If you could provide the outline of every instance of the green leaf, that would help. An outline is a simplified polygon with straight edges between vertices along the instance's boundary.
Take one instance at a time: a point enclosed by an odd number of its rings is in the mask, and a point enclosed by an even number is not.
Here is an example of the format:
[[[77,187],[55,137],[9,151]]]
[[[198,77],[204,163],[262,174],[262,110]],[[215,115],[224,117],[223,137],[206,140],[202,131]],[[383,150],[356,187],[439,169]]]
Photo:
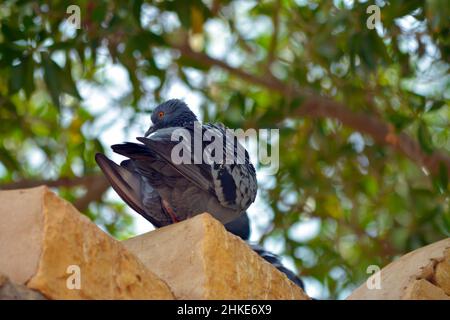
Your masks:
[[[10,26],[12,25],[11,23],[7,24],[7,19],[5,22],[1,21],[3,22],[0,27],[1,33],[6,39],[12,42],[21,38],[23,35],[18,28],[17,26],[17,28],[14,26]]]
[[[191,26],[191,16],[190,3],[187,1],[182,0],[180,1],[174,1],[175,9],[177,13],[181,23],[184,28],[189,29]]]
[[[418,139],[422,149],[427,153],[430,154],[432,153],[434,148],[433,147],[431,135],[428,128],[424,122],[420,122],[418,129],[417,136],[418,134]]]
[[[27,98],[29,98],[34,91],[35,90],[34,77],[34,61],[32,56],[31,55],[27,57],[26,57],[23,62],[24,66],[24,88]]]
[[[441,161],[439,164],[438,178],[437,181],[438,185],[440,189],[445,191],[448,190],[448,186],[449,180],[448,175],[448,171],[447,167],[445,163]]]
[[[373,197],[377,194],[379,189],[377,181],[374,177],[370,176],[368,176],[364,178],[362,182],[363,189],[366,194],[372,197]]]
[[[395,127],[399,131],[403,129],[413,122],[414,118],[399,113],[395,113],[388,115],[388,117],[389,120]]]
[[[98,1],[95,6],[93,12],[92,10],[91,18],[96,22],[99,24],[103,22],[106,16],[108,10],[107,3]]]
[[[11,95],[17,92],[23,87],[25,80],[25,68],[23,63],[20,63],[20,64],[13,66],[11,70],[11,75],[9,83],[9,92]]]
[[[1,146],[0,147],[0,163],[2,163],[8,170],[15,171],[20,171],[20,166],[18,162],[14,156],[12,155],[10,151],[5,148]]]
[[[302,106],[305,101],[305,97],[303,96],[296,96],[289,104],[289,111],[292,112],[302,107]]]
[[[76,41],[72,39],[70,40],[69,40],[57,42],[50,46],[49,48],[53,53],[53,51],[62,50],[67,50],[71,49],[75,46],[76,42]]]
[[[440,109],[447,104],[445,103],[447,102],[440,100],[442,101],[433,101],[431,105],[432,106],[428,108],[428,112],[431,112],[436,111]]]
[[[22,89],[24,89],[28,99],[30,97],[35,88],[34,83],[34,63],[33,59],[31,55],[25,57],[21,60],[20,64],[13,66],[11,70],[11,76],[9,80],[9,93],[13,94],[17,92]]]
[[[58,109],[60,109],[61,82],[59,78],[60,71],[60,67],[53,61],[47,53],[42,53],[42,60],[44,71],[44,80],[46,84],[53,102]]]
[[[197,69],[204,71],[206,71],[210,68],[206,63],[202,63],[202,62],[195,59],[192,59],[188,57],[182,55],[177,61],[177,63],[181,66],[191,67]]]
[[[42,58],[44,70],[44,79],[50,94],[55,105],[60,109],[60,96],[63,92],[68,94],[78,99],[82,99],[78,91],[74,81],[71,74],[71,63],[69,58],[67,56],[65,68],[63,70],[57,63],[53,61],[47,53],[42,54]]]
[[[408,97],[411,108],[420,112],[421,112],[425,111],[426,101],[424,96],[414,93],[410,92]]]
[[[144,54],[148,52],[151,54],[150,50],[151,46],[162,46],[167,45],[163,37],[152,32],[145,30],[140,32],[134,36],[130,37],[127,43],[127,49],[131,50],[131,52],[134,50],[138,50]]]
[[[133,0],[132,3],[132,12],[134,17],[138,24],[138,25],[142,25],[140,24],[141,16],[141,9],[143,2],[143,0]]]
[[[66,93],[76,98],[81,100],[82,98],[78,91],[75,83],[72,77],[72,72],[71,61],[69,57],[67,55],[66,60],[66,64],[63,70],[61,70],[58,65],[59,78],[61,79],[61,90]]]

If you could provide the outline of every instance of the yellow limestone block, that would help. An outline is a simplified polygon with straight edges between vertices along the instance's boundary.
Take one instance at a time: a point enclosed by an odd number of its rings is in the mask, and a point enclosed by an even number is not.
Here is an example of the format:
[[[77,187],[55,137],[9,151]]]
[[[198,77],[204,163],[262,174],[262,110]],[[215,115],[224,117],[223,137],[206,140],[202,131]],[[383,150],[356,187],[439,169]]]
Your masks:
[[[444,291],[450,298],[450,248],[446,248],[445,255],[443,260],[438,262],[435,268],[434,279],[434,283],[444,290]]]
[[[406,288],[402,299],[407,300],[450,300],[450,296],[446,295],[444,291],[440,288],[434,285],[428,281],[424,279],[413,280],[413,282]]]
[[[379,299],[383,300],[404,299],[450,299],[450,237],[411,252],[401,257],[388,265],[374,276],[379,277],[380,289],[369,289],[365,282],[351,294],[347,299]]]
[[[202,214],[189,219],[124,241],[125,246],[132,252],[137,255],[146,266],[154,272],[170,286],[177,299],[310,299],[305,293],[282,273],[270,264],[261,258],[241,239],[227,232],[221,223],[208,214]]]
[[[126,250],[122,244],[106,234],[86,217],[82,215],[69,203],[59,198],[46,187],[38,187],[30,189],[6,191],[0,191],[0,271],[16,283],[23,284],[40,292],[50,299],[174,299],[167,284],[149,270],[131,253]]]

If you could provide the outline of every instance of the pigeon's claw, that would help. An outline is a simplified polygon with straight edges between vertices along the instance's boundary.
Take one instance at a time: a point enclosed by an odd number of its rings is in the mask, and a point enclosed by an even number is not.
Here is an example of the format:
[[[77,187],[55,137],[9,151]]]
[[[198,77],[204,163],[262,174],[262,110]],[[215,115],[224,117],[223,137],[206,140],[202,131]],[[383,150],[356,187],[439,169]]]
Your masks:
[[[166,200],[162,199],[162,206],[164,210],[169,216],[171,219],[173,223],[175,223],[179,222],[179,221],[174,211],[170,205]]]

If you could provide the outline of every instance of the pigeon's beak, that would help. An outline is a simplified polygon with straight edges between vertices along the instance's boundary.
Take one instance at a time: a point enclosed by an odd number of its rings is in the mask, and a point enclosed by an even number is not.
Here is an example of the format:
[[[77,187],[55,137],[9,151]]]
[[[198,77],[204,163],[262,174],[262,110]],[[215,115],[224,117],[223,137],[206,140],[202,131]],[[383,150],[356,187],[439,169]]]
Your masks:
[[[155,132],[157,128],[155,127],[157,126],[154,125],[150,126],[150,127],[145,134],[145,137],[148,137],[151,133]]]

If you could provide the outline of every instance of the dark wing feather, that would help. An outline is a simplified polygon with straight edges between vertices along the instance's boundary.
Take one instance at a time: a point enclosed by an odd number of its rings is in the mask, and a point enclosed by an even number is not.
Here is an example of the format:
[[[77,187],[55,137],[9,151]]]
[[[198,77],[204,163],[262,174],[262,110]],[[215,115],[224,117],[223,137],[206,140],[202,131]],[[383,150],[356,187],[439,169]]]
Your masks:
[[[145,214],[145,211],[142,206],[141,202],[139,198],[139,179],[130,172],[123,168],[119,166],[104,155],[99,153],[95,154],[95,160],[103,172],[113,188],[121,197],[126,203],[136,211],[141,214]]]
[[[98,153],[94,156],[96,161],[113,188],[124,201],[133,209],[149,221],[156,227],[160,227],[166,224],[161,222],[161,219],[157,219],[152,216],[152,212],[160,211],[160,203],[156,201],[150,203],[147,199],[154,199],[158,197],[155,190],[149,185],[142,186],[142,181],[137,173],[129,169],[132,164],[128,161],[124,161],[121,167],[102,154]],[[140,201],[143,193],[146,194],[145,202]],[[149,211],[146,207],[150,205],[152,206]],[[141,187],[145,188],[144,193]]]
[[[137,143],[125,142],[126,143],[112,145],[111,147],[114,152],[135,160],[142,160],[155,159],[155,154],[148,148],[144,145],[138,144]]]
[[[180,174],[200,188],[213,194],[224,207],[236,210],[245,210],[255,200],[257,187],[255,170],[250,161],[248,153],[245,149],[238,141],[236,137],[223,126],[214,124],[206,124],[201,127],[203,135],[206,130],[212,130],[218,138],[223,139],[222,162],[218,163],[209,162],[199,159],[201,163],[195,163],[195,152],[190,152],[194,147],[194,127],[176,127],[159,130],[147,138],[137,138],[137,140],[145,144],[151,151],[173,166]],[[172,161],[172,148],[181,143],[184,150],[188,150],[190,153],[191,164],[174,164]],[[178,129],[185,129],[190,136],[190,139],[183,138],[181,141],[172,141],[172,133]],[[208,158],[212,151],[206,148],[211,142],[207,141],[203,141],[200,157],[204,155]],[[233,163],[227,163],[227,154],[232,156]],[[233,139],[233,144],[226,143],[228,139]]]
[[[141,142],[157,155],[163,159],[183,176],[201,189],[207,191],[214,193],[214,186],[212,177],[209,171],[205,169],[205,165],[190,163],[192,164],[174,164],[172,160],[172,151],[173,147],[181,143],[188,149],[192,151],[191,146],[186,139],[182,139],[182,141],[172,141],[171,139],[173,131],[181,128],[175,127],[176,128],[161,129],[157,131],[148,138],[138,137],[137,140]],[[206,168],[210,168],[208,164]]]
[[[260,256],[275,267],[281,272],[285,274],[288,278],[298,286],[304,290],[304,284],[303,282],[295,273],[283,266],[280,257],[268,251],[257,245],[251,245],[251,248]]]

